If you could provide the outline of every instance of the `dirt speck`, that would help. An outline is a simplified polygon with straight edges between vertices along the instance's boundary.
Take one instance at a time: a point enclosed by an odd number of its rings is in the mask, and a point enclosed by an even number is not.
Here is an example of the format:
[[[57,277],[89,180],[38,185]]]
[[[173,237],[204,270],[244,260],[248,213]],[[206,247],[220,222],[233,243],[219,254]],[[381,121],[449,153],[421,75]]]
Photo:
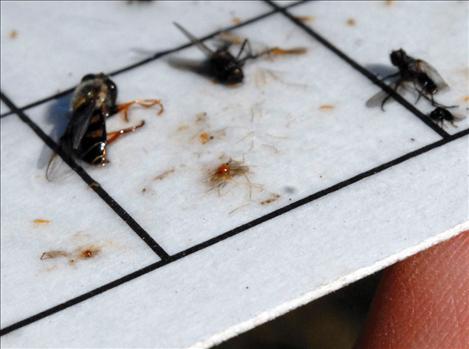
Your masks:
[[[468,96],[464,96],[463,98],[464,102],[469,103],[469,94]]]
[[[302,55],[306,53],[307,53],[307,48],[303,47],[297,47],[286,49],[278,47],[274,47],[267,50],[268,54],[273,55]]]
[[[268,198],[260,202],[261,205],[268,205],[276,201],[281,197],[279,196],[281,195],[273,193],[275,194],[270,194],[272,195]]]
[[[101,251],[100,247],[99,247],[95,245],[90,245],[80,249],[77,251],[77,255],[79,259],[87,259],[92,258],[98,255]]]
[[[315,17],[313,16],[306,15],[304,16],[294,16],[294,18],[304,23],[309,23],[314,21]]]
[[[94,181],[92,182],[88,185],[92,188],[99,188],[100,186],[100,184],[98,182]]]
[[[68,257],[69,255],[69,253],[65,251],[61,250],[53,250],[49,251],[43,252],[40,258],[40,260],[55,259],[55,258],[64,257]]]
[[[43,225],[50,224],[51,222],[50,220],[39,218],[35,219],[34,218],[33,223],[36,225]]]
[[[204,131],[199,134],[199,141],[201,144],[205,144],[214,139],[214,136],[210,135],[208,132]]]
[[[234,17],[231,19],[231,23],[235,25],[237,25],[241,23],[241,19],[238,17]]]
[[[245,39],[228,31],[219,33],[218,38],[221,40],[227,43],[234,45],[241,45]]]
[[[356,26],[356,22],[354,18],[348,18],[346,21],[346,25],[352,27]]]
[[[189,125],[185,124],[180,124],[182,125],[178,126],[177,131],[180,132],[184,131],[188,129],[189,129]]]
[[[330,104],[324,104],[319,107],[319,109],[322,111],[332,111],[335,107],[334,105]]]
[[[173,168],[171,168],[154,177],[153,180],[159,180],[159,181],[163,180],[167,177],[175,172],[175,169]]]
[[[385,5],[389,7],[393,5],[395,1],[396,0],[385,0]]]
[[[86,245],[82,247],[76,248],[73,252],[69,252],[65,250],[53,250],[47,251],[42,253],[40,260],[47,260],[51,259],[64,258],[68,259],[68,265],[74,265],[77,261],[82,260],[90,259],[98,255],[101,251],[101,247],[97,245],[92,244],[90,245]]]
[[[196,116],[195,122],[198,123],[205,123],[207,120],[207,113],[205,112],[199,112],[201,113],[197,113]]]
[[[8,37],[13,40],[17,38],[18,36],[18,32],[16,30],[12,30],[8,33]]]

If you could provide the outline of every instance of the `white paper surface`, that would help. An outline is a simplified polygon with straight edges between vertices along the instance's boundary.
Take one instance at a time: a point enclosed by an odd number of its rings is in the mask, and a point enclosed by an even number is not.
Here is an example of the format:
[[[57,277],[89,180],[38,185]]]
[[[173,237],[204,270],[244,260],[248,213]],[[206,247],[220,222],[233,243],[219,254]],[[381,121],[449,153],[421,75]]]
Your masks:
[[[160,98],[166,107],[163,116],[155,116],[155,109],[131,109],[131,124],[146,120],[145,127],[109,146],[109,165],[104,168],[84,168],[171,256],[208,243],[222,234],[335,185],[429,145],[429,150],[342,188],[236,234],[108,290],[2,336],[3,347],[56,346],[184,348],[194,346],[207,347],[316,298],[468,228],[469,204],[468,135],[440,144],[441,136],[396,102],[387,104],[386,111],[365,107],[365,101],[379,89],[350,66],[279,13],[238,29],[235,34],[249,38],[255,46],[306,47],[306,55],[247,62],[243,86],[227,89],[193,73],[172,68],[165,57],[113,77],[119,88],[119,102],[137,98]],[[2,330],[160,260],[156,254],[74,173],[52,183],[44,180],[45,167],[51,154],[40,138],[14,114],[2,119],[2,261]],[[75,85],[85,73],[116,70],[158,51],[186,43],[186,39],[171,23],[176,20],[199,36],[272,10],[262,2],[160,2],[128,5],[124,2],[81,3],[2,3],[2,91],[20,107]],[[465,113],[464,97],[469,95],[467,70],[468,50],[457,50],[448,58],[447,41],[434,39],[439,33],[428,34],[420,22],[428,23],[443,10],[456,46],[467,46],[467,3],[393,3],[392,7],[381,3],[313,2],[290,9],[296,15],[313,17],[308,24],[361,64],[388,63],[389,51],[400,47],[433,63],[452,87],[440,100],[461,105],[459,111]],[[47,134],[57,140],[66,122],[68,96],[24,111]],[[219,190],[209,186],[210,171],[231,158],[249,167],[248,173]],[[71,263],[82,247],[99,246],[98,255]],[[177,57],[200,59],[204,56],[194,47],[173,54]],[[63,250],[69,255],[41,261],[42,252]],[[108,131],[129,126],[117,116],[108,121]],[[454,134],[468,128],[467,119],[447,131]],[[3,35],[13,28],[19,32],[15,40],[5,40]],[[208,143],[201,142],[201,133],[214,136]],[[45,224],[34,223],[35,218],[51,220]],[[350,17],[356,21],[354,26],[345,24]],[[425,102],[417,105],[426,114]]]

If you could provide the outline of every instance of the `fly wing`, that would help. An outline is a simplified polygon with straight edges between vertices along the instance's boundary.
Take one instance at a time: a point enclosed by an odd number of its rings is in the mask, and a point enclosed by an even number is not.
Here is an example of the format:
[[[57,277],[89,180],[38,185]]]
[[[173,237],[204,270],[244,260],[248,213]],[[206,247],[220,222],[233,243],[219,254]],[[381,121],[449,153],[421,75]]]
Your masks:
[[[425,61],[421,60],[416,60],[417,64],[418,70],[428,75],[429,78],[435,83],[439,90],[442,90],[448,88],[448,85],[441,76],[435,68]]]
[[[366,105],[368,108],[372,108],[377,107],[381,105],[385,98],[387,98],[389,94],[385,91],[381,90],[367,100]],[[403,81],[395,92],[400,93],[405,92],[403,93],[415,92],[404,82]],[[395,99],[393,98],[389,98],[387,103],[391,103]],[[391,86],[393,89],[395,86],[396,82],[394,82]]]
[[[177,69],[189,71],[193,72],[206,77],[211,77],[210,73],[209,68],[206,63],[207,62],[202,61],[180,58],[172,57],[168,59],[168,63],[173,67]]]
[[[86,103],[77,110],[73,112],[72,117],[67,128],[65,132],[71,136],[72,140],[72,146],[74,150],[77,150],[88,128],[91,119],[96,109],[96,104],[94,100],[89,103]]]
[[[203,52],[209,57],[213,54],[213,51],[201,41],[189,32],[179,24],[175,22],[172,23],[190,40],[192,44],[194,44]]]
[[[371,108],[373,108],[381,105],[381,104],[388,95],[388,93],[383,90],[381,90],[367,100],[366,105],[366,107]],[[390,102],[394,99],[390,98],[389,101]]]

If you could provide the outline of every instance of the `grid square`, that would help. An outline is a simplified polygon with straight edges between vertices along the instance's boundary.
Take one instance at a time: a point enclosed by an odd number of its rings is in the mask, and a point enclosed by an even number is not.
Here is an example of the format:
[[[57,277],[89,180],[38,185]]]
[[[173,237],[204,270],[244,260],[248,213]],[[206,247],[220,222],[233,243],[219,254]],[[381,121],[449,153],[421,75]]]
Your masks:
[[[152,250],[103,202],[75,175],[69,175],[73,179],[65,186],[45,181],[42,169],[38,168],[43,143],[33,132],[14,115],[1,120],[1,147],[2,151],[1,174],[2,209],[1,230],[1,287],[2,299],[1,322],[2,328],[15,322],[68,300],[159,260]]]
[[[147,121],[145,127],[110,147],[110,165],[105,168],[88,168],[90,172],[168,252],[176,253],[329,186],[439,139],[438,135],[413,115],[397,104],[390,106],[387,114],[366,107],[363,102],[375,87],[330,52],[314,41],[281,15],[273,15],[267,19],[240,29],[237,34],[250,38],[255,48],[265,44],[283,47],[307,46],[308,52],[305,56],[286,57],[249,63],[246,67],[246,83],[240,87],[227,89],[191,72],[176,71],[163,59],[118,76],[115,80],[120,88],[120,101],[136,98],[162,98],[166,108],[164,116],[158,118],[153,110],[135,110],[130,118],[135,125],[141,118]],[[251,168],[246,177],[241,177],[219,190],[209,185],[209,173],[224,161],[231,159],[243,162]],[[63,100],[32,109],[29,114],[46,132],[53,133],[54,126],[49,119]],[[204,58],[196,47],[179,52],[177,57]],[[115,118],[109,121],[109,130],[126,125]],[[200,141],[200,134],[205,132],[215,137],[204,145]]]
[[[448,105],[460,105],[451,111],[466,118],[457,123],[457,128],[446,124],[445,129],[448,133],[453,134],[469,126],[469,66],[469,23],[467,19],[469,11],[469,2],[415,1],[375,2],[361,1],[354,2],[342,1],[335,1],[333,7],[326,2],[318,1],[303,4],[288,11],[297,16],[311,16],[312,20],[306,24],[334,43],[337,47],[364,66],[371,69],[392,67],[389,58],[390,51],[402,48],[411,56],[423,59],[433,65],[447,82],[451,89],[439,92],[435,97],[438,102]],[[415,106],[426,115],[435,108],[423,99]],[[415,103],[415,95],[411,93],[404,93],[404,97],[411,103]],[[390,103],[386,108],[390,108]]]

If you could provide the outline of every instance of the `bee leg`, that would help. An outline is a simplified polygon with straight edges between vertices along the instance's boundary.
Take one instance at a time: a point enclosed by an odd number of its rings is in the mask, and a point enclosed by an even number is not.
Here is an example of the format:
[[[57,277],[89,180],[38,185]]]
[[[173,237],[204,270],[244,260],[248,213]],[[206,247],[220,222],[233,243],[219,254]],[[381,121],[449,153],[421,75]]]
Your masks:
[[[138,125],[127,128],[121,129],[120,130],[107,133],[107,144],[110,144],[114,142],[123,135],[131,132],[135,132],[138,128],[140,128],[144,126],[145,122],[142,120],[140,124]]]
[[[141,100],[137,99],[125,103],[119,104],[117,107],[117,112],[124,112],[123,117],[124,115],[124,119],[127,123],[129,120],[128,115],[128,111],[132,105],[136,104],[145,108],[149,108],[158,105],[160,110],[159,110],[157,114],[160,115],[162,114],[164,110],[164,106],[163,105],[159,99],[145,99]]]

